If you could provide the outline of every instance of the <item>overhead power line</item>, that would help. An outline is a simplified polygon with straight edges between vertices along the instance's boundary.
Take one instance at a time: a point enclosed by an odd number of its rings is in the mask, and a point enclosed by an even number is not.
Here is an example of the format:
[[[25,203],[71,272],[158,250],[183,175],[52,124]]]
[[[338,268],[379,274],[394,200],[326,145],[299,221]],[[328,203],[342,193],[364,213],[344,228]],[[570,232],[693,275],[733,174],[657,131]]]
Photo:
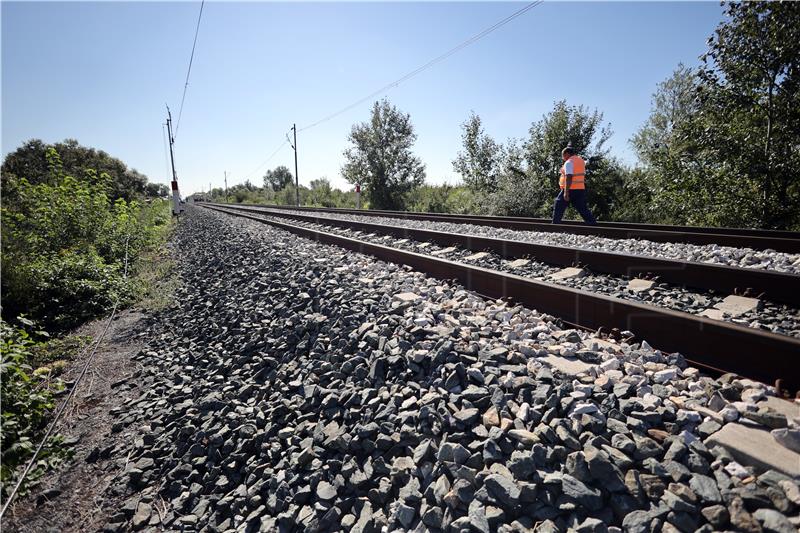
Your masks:
[[[289,144],[288,133],[287,134],[287,139],[283,141],[271,155],[265,160],[261,163],[251,172],[244,176],[244,179],[247,179],[260,170],[280,152],[283,147]]]
[[[184,105],[185,98],[188,87],[191,70],[200,26],[204,4],[204,0],[202,0],[198,17],[194,39],[192,48],[184,87],[180,106],[178,118],[175,130],[175,136],[177,136],[181,120],[182,112]]]
[[[538,0],[528,4],[510,15],[478,33],[444,53],[438,56],[394,81],[380,88],[366,96],[339,110],[313,123],[298,129],[297,132],[302,132],[334,118],[350,110],[382,93],[391,89],[426,70],[486,36],[537,6],[543,3],[543,0]]]
[[[406,81],[427,69],[443,61],[452,55],[472,44],[534,8],[543,3],[544,0],[538,0],[528,4],[523,7],[442,54],[434,58],[398,79],[390,83],[349,105],[313,123],[301,128],[297,128],[296,132],[302,132],[334,118],[356,107],[366,101]],[[260,170],[279,153],[282,148],[288,144],[292,144],[286,133],[286,138],[269,157],[243,178],[247,179]]]

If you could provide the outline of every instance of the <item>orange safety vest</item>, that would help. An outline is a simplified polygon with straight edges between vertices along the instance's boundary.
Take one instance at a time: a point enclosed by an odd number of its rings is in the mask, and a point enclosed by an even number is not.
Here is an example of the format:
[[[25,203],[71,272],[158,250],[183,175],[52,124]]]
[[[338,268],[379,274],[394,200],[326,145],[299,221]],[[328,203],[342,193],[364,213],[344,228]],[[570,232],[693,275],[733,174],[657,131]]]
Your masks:
[[[572,155],[568,161],[572,161],[573,165],[573,171],[570,190],[584,190],[585,188],[584,180],[585,176],[585,161],[580,157],[576,155]],[[566,178],[565,169],[566,161],[560,170],[560,176],[559,185],[562,190],[565,188]]]

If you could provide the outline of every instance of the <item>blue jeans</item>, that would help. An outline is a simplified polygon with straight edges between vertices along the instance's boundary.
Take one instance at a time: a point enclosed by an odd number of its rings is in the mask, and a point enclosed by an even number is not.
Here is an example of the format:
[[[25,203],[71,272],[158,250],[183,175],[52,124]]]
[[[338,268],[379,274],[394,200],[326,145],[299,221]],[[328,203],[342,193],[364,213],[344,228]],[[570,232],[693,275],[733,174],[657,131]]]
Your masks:
[[[586,198],[586,190],[574,189],[569,191],[569,202],[564,199],[564,191],[561,190],[555,200],[553,214],[553,218],[552,222],[555,224],[560,223],[567,208],[570,203],[577,210],[587,224],[592,225],[596,225],[596,220],[588,208]]]

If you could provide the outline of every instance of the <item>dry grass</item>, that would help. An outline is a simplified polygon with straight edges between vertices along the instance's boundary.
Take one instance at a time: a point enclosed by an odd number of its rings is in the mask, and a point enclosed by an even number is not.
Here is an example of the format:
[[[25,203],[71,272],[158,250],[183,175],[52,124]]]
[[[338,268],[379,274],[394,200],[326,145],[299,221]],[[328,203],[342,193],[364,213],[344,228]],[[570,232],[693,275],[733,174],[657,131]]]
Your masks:
[[[173,217],[170,222],[159,229],[159,236],[156,244],[143,252],[138,259],[135,270],[136,274],[135,280],[138,288],[139,296],[136,305],[147,311],[157,311],[170,305],[175,290],[179,285],[175,265],[175,260],[171,251],[166,245],[175,228],[176,222]]]

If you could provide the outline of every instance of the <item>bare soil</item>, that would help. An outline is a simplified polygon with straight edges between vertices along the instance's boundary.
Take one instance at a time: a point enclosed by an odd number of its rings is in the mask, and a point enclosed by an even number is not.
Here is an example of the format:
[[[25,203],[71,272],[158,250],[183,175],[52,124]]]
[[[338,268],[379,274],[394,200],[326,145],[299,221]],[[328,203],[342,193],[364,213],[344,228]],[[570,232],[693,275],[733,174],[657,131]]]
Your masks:
[[[137,310],[124,310],[115,317],[88,370],[60,421],[57,431],[68,439],[79,439],[73,447],[74,456],[56,469],[45,474],[29,494],[16,500],[3,519],[2,531],[36,532],[51,531],[67,532],[100,530],[119,509],[122,497],[115,497],[116,490],[108,490],[115,477],[125,468],[126,460],[121,451],[133,436],[128,432],[113,433],[110,427],[121,418],[113,413],[115,409],[122,410],[128,401],[139,396],[138,375],[138,363],[132,359],[143,347],[149,335],[149,316]],[[72,362],[64,377],[65,381],[70,382],[77,378],[91,351],[87,350]],[[108,319],[99,319],[80,328],[76,333],[99,338]],[[106,452],[95,459],[100,449]]]

